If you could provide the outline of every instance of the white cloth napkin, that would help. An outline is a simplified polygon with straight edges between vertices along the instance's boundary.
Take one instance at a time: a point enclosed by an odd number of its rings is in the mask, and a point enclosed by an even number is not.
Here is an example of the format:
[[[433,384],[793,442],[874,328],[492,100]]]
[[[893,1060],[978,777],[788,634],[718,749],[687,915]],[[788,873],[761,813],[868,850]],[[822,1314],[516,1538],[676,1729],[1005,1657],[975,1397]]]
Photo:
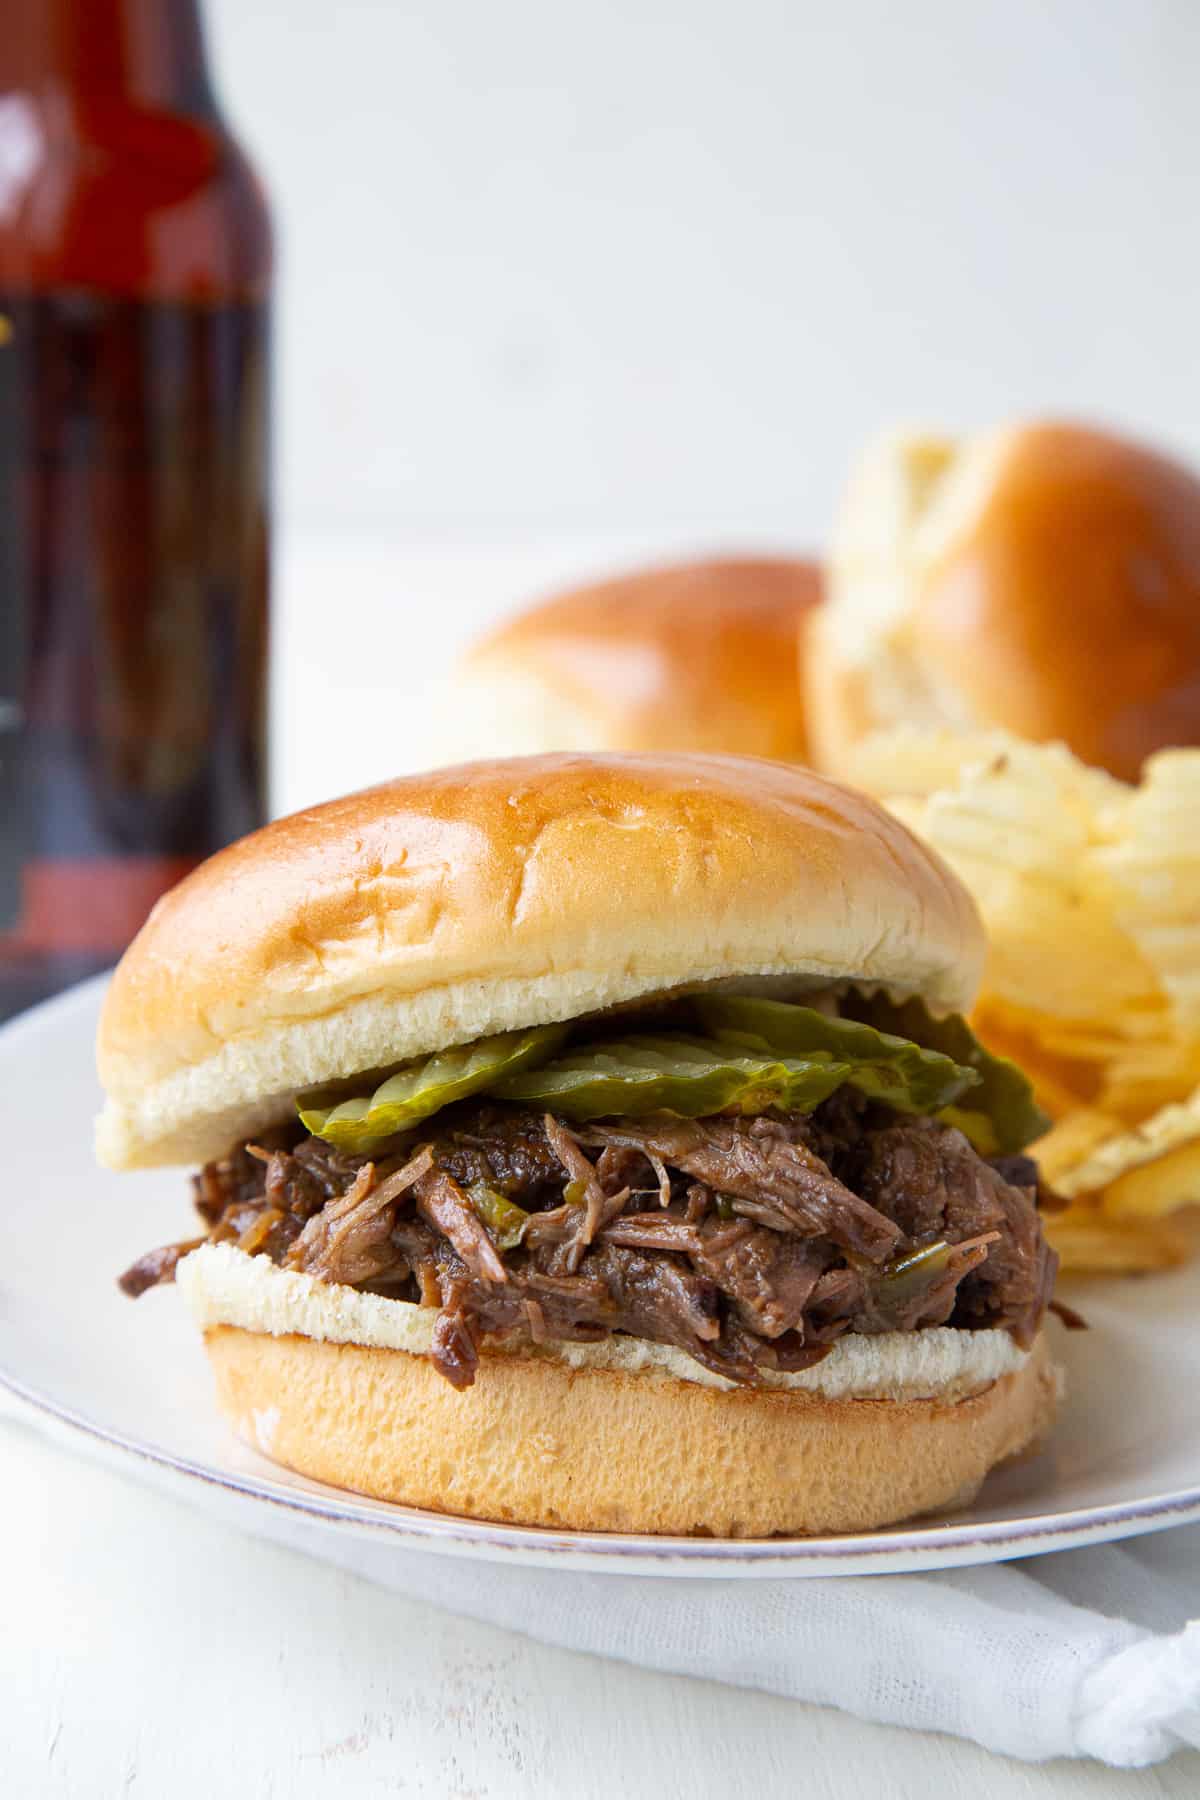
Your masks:
[[[1062,1756],[1093,1757],[1118,1766],[1139,1766],[1165,1758],[1184,1744],[1200,1745],[1200,1527],[1183,1528],[1114,1544],[969,1570],[854,1578],[721,1580],[641,1577],[520,1568],[347,1542],[288,1523],[290,1542],[367,1578],[461,1615],[515,1630],[553,1645],[834,1706],[871,1720],[957,1735],[1026,1761]]]
[[[1189,1526],[1106,1545],[980,1568],[912,1575],[802,1579],[711,1579],[578,1573],[405,1550],[382,1536],[361,1539],[232,1493],[160,1475],[151,1464],[132,1465],[0,1390],[0,1415],[39,1429],[75,1453],[93,1454],[186,1500],[199,1500],[233,1523],[407,1596],[556,1646],[840,1708],[865,1719],[953,1734],[1023,1760],[1089,1756],[1123,1768],[1160,1761],[1184,1745],[1200,1746],[1200,1526]]]

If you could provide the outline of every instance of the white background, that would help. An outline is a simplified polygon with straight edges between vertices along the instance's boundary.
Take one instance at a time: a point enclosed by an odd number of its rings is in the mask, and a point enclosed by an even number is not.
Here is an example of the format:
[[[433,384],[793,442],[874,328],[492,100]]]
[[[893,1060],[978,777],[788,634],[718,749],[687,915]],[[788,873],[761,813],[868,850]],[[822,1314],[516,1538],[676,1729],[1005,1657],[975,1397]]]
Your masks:
[[[819,542],[852,449],[879,423],[901,419],[965,425],[1035,408],[1100,416],[1200,450],[1195,348],[1200,252],[1196,95],[1200,92],[1200,5],[1186,0],[566,0],[208,0],[212,44],[228,111],[271,186],[282,246],[279,468],[285,511],[311,528],[382,528],[421,538],[672,529],[701,537]]]

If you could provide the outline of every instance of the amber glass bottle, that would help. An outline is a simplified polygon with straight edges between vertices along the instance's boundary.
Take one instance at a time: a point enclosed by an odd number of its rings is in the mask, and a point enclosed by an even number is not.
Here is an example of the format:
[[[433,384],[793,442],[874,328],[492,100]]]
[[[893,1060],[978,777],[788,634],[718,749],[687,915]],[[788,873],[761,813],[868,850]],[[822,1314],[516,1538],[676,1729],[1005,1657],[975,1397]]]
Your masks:
[[[222,121],[209,80],[196,0],[5,0],[0,9],[0,1018],[114,961],[160,893],[198,860],[263,820],[268,551],[268,304],[272,267],[271,225],[258,183]]]

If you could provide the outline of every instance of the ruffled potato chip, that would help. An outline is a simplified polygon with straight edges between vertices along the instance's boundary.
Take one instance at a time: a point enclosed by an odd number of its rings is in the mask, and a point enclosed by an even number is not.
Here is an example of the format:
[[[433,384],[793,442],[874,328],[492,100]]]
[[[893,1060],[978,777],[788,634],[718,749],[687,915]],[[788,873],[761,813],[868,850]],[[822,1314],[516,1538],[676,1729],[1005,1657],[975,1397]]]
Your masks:
[[[1200,751],[1183,749],[1159,753],[1148,761],[1142,782],[1125,809],[1118,836],[1101,858],[1116,892],[1116,918],[1156,973],[1175,1008],[1180,1030],[1200,1036]]]
[[[1131,1130],[1118,1130],[1083,1154],[1073,1167],[1061,1173],[1055,1184],[1065,1195],[1102,1194],[1131,1171],[1157,1162],[1182,1147],[1200,1139],[1200,1093],[1193,1093],[1188,1101],[1163,1109]]]
[[[1087,768],[1061,746],[1036,746],[1009,739],[987,759],[962,766],[954,785],[917,800],[892,801],[893,810],[941,853],[973,892],[987,926],[991,946],[986,981],[986,993],[1020,1010],[1101,1030],[1110,1018],[1153,1008],[1162,996],[1158,979],[1116,918],[1114,890],[1102,861],[1132,790],[1102,773]]]
[[[1188,1259],[1191,1248],[1188,1237],[1163,1220],[1141,1220],[1136,1223],[1108,1218],[1095,1209],[1080,1204],[1058,1214],[1047,1215],[1045,1223],[1048,1238],[1059,1255],[1061,1268],[1068,1273],[1116,1274],[1159,1271],[1176,1266]]]
[[[1110,1184],[1104,1192],[1103,1207],[1106,1215],[1113,1218],[1135,1218],[1158,1217],[1200,1204],[1200,1139],[1194,1139],[1152,1162],[1133,1168]]]
[[[928,732],[910,726],[866,736],[849,749],[846,779],[873,793],[894,799],[897,809],[939,791],[955,787],[966,770],[989,763],[1009,749],[1016,740],[1002,732],[961,734],[947,731]]]
[[[1069,1113],[1031,1148],[1044,1178],[1051,1186],[1064,1192],[1072,1170],[1089,1154],[1120,1131],[1120,1122],[1105,1113],[1089,1108],[1079,1108]]]
[[[972,1021],[983,1040],[1025,1067],[1055,1127],[1034,1147],[1048,1181],[1073,1202],[1068,1211],[1047,1221],[1067,1268],[1116,1271],[1168,1267],[1188,1253],[1188,1234],[1166,1217],[1200,1204],[1200,751],[1169,751],[1151,759],[1137,788],[1083,765],[1062,746],[1037,746],[996,734],[921,733],[910,730],[868,740],[859,750],[861,780],[885,796],[891,809],[938,850],[972,891],[989,932],[990,948],[983,993]]]
[[[1147,1121],[1163,1109],[1189,1100],[1200,1082],[1200,1046],[1190,1040],[1183,1042],[1169,1040],[1146,1045],[1122,1047],[1104,1067],[1100,1103],[1130,1126]]]

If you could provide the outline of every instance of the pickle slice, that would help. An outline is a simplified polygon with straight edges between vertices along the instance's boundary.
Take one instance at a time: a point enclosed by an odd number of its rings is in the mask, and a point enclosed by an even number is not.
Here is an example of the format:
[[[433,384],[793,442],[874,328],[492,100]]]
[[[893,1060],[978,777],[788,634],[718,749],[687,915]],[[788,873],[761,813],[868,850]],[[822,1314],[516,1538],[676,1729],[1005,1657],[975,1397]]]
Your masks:
[[[388,1138],[422,1121],[450,1103],[485,1090],[494,1091],[498,1078],[527,1068],[553,1055],[565,1038],[568,1027],[557,1025],[512,1032],[480,1040],[410,1063],[388,1077],[369,1094],[339,1099],[318,1094],[302,1097],[297,1108],[306,1130],[345,1151],[367,1154]]]
[[[937,1115],[960,1128],[979,1153],[986,1156],[1016,1153],[1049,1129],[1051,1121],[1037,1105],[1030,1081],[1015,1063],[991,1053],[978,1041],[966,1020],[959,1013],[936,1018],[918,998],[895,1004],[882,994],[868,997],[851,993],[843,997],[842,1008],[877,1029],[901,1035],[948,1056],[976,1073],[979,1083],[969,1091],[968,1105],[961,1108],[951,1103]]]
[[[823,1052],[850,1065],[847,1082],[872,1098],[886,1102],[899,1111],[926,1115],[951,1104],[981,1084],[981,1074],[939,1048],[925,1047],[906,1036],[893,1034],[856,1020],[833,1017],[802,1005],[750,996],[707,995],[695,1002],[706,1028],[723,1041],[737,1044],[750,1052],[768,1050],[779,1055],[802,1056]]]
[[[744,1052],[731,1045],[676,1036],[648,1036],[580,1046],[541,1066],[506,1076],[491,1089],[498,1097],[547,1108],[575,1121],[665,1111],[690,1118],[728,1112],[755,1114],[776,1107],[791,1111],[810,1111],[845,1081],[849,1067],[820,1052],[804,1057],[781,1057]]]

